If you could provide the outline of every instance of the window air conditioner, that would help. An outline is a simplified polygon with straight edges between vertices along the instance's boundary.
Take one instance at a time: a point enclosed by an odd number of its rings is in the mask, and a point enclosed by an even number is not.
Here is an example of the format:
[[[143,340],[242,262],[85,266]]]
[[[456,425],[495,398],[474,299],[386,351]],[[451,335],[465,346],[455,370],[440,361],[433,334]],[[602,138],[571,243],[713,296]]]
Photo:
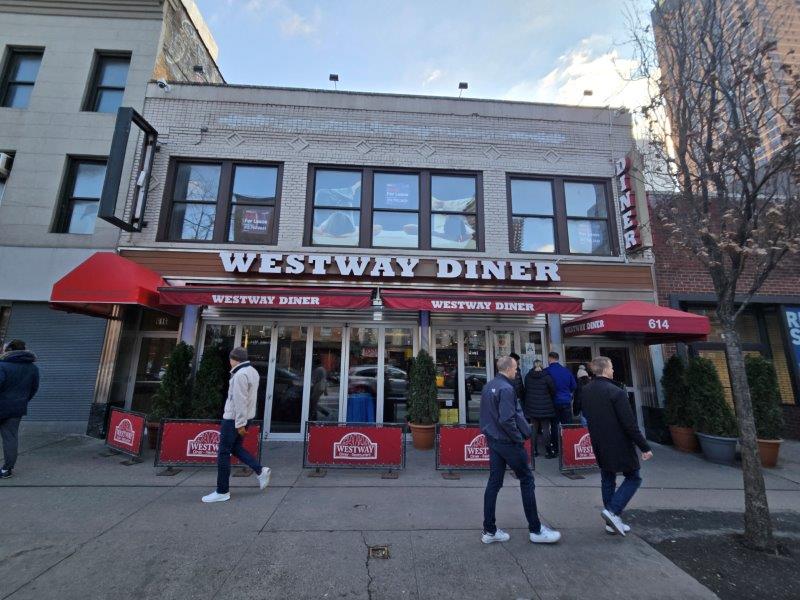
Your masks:
[[[10,173],[13,157],[8,154],[0,152],[0,179],[7,179]]]

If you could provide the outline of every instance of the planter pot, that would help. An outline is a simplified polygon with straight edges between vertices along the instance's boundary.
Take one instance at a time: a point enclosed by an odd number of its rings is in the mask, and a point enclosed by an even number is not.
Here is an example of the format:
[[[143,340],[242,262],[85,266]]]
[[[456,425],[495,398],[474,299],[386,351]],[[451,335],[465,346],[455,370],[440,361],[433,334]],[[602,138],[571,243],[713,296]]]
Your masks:
[[[767,440],[757,439],[761,462],[763,467],[772,468],[777,465],[780,447],[783,440]]]
[[[670,434],[675,448],[684,452],[698,452],[700,448],[693,428],[689,427],[669,426]]]
[[[155,449],[157,444],[158,434],[160,427],[160,422],[147,422],[146,424],[148,443],[148,447],[151,449]]]
[[[697,432],[697,436],[699,440],[704,456],[711,462],[723,464],[730,464],[734,463],[736,450],[737,438],[721,437]]]
[[[409,423],[412,435],[412,441],[414,449],[425,450],[433,449],[435,438],[435,425],[420,425]]]

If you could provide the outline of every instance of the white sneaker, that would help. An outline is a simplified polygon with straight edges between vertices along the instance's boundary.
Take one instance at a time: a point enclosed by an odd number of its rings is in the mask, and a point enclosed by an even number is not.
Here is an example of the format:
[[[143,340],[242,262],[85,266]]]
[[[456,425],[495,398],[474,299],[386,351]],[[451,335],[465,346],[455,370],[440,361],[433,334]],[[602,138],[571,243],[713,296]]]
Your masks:
[[[230,493],[220,494],[215,491],[202,497],[202,503],[209,503],[229,501],[230,497]]]
[[[488,544],[496,542],[505,542],[510,539],[510,535],[502,530],[498,528],[494,534],[490,534],[486,532],[483,532],[481,539],[484,544]]]
[[[612,528],[616,533],[621,535],[624,537],[626,534],[625,524],[622,521],[620,517],[612,513],[608,509],[604,509],[601,514],[606,523],[608,527]]]
[[[551,529],[542,524],[539,534],[530,533],[529,538],[532,543],[547,544],[553,544],[557,542],[561,539],[561,533]]]
[[[616,532],[611,526],[607,525],[605,527],[606,532],[612,535],[616,535]],[[626,533],[630,532],[631,527],[627,524],[623,523],[623,529]]]
[[[261,473],[257,477],[259,484],[260,489],[263,490],[269,485],[271,473],[271,469],[267,467],[263,467]]]

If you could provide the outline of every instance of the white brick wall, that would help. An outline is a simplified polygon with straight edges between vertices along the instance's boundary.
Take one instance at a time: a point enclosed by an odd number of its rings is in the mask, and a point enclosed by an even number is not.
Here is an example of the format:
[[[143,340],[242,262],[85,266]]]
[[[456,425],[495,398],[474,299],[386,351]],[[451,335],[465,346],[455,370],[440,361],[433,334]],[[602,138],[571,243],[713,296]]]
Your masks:
[[[467,100],[225,86],[177,85],[167,94],[151,84],[143,115],[159,131],[160,151],[156,156],[146,214],[149,224],[142,233],[122,236],[122,246],[165,248],[217,249],[215,245],[156,242],[156,234],[170,157],[278,161],[284,165],[277,251],[328,252],[337,248],[303,247],[309,164],[319,164],[473,170],[483,172],[485,255],[500,258],[512,256],[509,251],[506,173],[613,178],[613,160],[634,148],[629,116],[604,109]],[[442,251],[390,250],[390,254],[439,255]],[[425,144],[435,151],[428,158],[417,150]],[[475,253],[448,251],[447,255],[475,257]],[[291,143],[299,138],[308,145],[297,150]],[[242,140],[240,145],[227,141],[234,133]],[[226,244],[225,249],[253,247]]]

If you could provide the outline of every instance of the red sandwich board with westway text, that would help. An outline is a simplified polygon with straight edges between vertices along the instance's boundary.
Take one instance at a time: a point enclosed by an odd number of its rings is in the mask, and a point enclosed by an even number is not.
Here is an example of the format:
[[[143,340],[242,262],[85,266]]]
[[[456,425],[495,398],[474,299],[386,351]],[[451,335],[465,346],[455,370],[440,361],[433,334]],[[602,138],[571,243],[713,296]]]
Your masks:
[[[560,445],[561,451],[559,457],[559,465],[561,471],[568,471],[597,468],[597,463],[588,429],[578,424],[566,424],[560,426]]]
[[[162,419],[159,431],[159,436],[154,467],[177,466],[181,467],[200,466],[216,466],[220,436],[220,421],[216,420]],[[261,453],[261,438],[262,422],[252,420],[248,425],[243,444],[244,448],[259,461]],[[241,463],[232,455],[231,464],[236,465]]]
[[[110,414],[106,439],[106,446],[133,457],[140,457],[142,450],[146,420],[146,415],[138,413],[112,408]]]
[[[405,447],[403,442],[404,424],[354,424],[315,422],[308,422],[306,426],[305,444],[303,464],[304,468],[315,467],[361,469],[403,469],[405,465]]]
[[[450,470],[489,469],[490,465],[489,456],[489,448],[485,435],[481,433],[480,428],[476,426],[466,425],[438,425],[437,430],[436,465],[437,470]],[[530,461],[531,441],[526,439],[525,448]]]

